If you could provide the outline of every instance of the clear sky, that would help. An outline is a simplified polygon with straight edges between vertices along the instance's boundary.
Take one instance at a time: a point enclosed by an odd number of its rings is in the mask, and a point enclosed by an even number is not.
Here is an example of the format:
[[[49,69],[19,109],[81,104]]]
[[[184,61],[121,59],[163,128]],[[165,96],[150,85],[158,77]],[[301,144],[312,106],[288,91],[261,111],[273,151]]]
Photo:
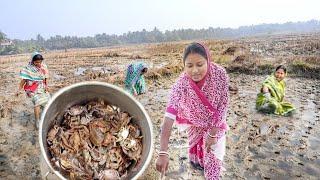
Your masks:
[[[198,29],[212,27],[227,27],[236,28],[243,25],[248,25],[266,23],[282,23],[290,21],[294,22],[299,21],[305,21],[313,19],[320,20],[320,0],[156,0],[54,0],[1,0],[0,7],[0,31],[4,32],[10,38],[26,39],[35,38],[38,33],[47,38],[54,35],[87,36],[92,36],[99,33],[114,34],[120,35],[129,31],[141,31],[142,29],[151,30],[155,27],[162,31],[185,28],[189,28]]]

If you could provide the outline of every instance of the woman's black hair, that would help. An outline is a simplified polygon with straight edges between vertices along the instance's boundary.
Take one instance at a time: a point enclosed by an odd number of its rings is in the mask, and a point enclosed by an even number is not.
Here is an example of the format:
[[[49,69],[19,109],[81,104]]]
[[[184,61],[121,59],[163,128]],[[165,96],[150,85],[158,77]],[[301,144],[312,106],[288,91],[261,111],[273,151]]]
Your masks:
[[[183,59],[184,64],[185,62],[185,61],[188,55],[191,54],[195,53],[200,55],[206,59],[207,59],[207,55],[206,51],[204,47],[198,43],[196,43],[194,42],[187,46],[184,52]]]
[[[146,66],[145,68],[143,68],[141,72],[144,73],[145,73],[149,70],[148,69]]]
[[[276,67],[276,71],[280,70],[278,69],[283,69],[285,73],[287,72],[286,67],[284,65],[280,65]]]
[[[41,54],[37,54],[33,56],[32,61],[33,62],[37,60],[43,60],[43,58]]]

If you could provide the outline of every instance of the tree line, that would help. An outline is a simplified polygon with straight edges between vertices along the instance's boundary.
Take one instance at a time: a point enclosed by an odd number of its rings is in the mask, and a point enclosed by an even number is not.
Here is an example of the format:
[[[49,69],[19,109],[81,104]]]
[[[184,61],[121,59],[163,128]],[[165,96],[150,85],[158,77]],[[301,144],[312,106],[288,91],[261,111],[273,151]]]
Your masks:
[[[57,35],[46,39],[39,34],[37,35],[35,39],[25,40],[20,40],[16,39],[12,40],[13,44],[9,46],[0,46],[0,55],[23,53],[35,51],[52,50],[57,50],[73,48],[90,48],[112,46],[116,45],[131,44],[147,43],[164,42],[185,40],[208,39],[217,39],[236,38],[282,33],[299,33],[320,31],[320,21],[316,20],[312,20],[304,22],[290,22],[282,24],[264,24],[248,26],[243,26],[234,29],[230,28],[214,28],[210,27],[206,29],[181,29],[169,31],[167,30],[163,32],[156,27],[150,31],[145,30],[125,33],[121,35],[109,35],[105,33],[97,34],[94,36],[83,37],[71,36],[65,36]],[[8,39],[6,34],[0,31],[0,43]]]

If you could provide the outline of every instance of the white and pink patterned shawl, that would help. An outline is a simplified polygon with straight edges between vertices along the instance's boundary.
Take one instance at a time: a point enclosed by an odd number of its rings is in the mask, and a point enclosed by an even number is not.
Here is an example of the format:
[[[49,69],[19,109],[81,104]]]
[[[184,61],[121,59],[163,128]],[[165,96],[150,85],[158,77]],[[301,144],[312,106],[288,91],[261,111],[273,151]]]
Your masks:
[[[170,97],[167,107],[166,116],[177,121],[175,123],[182,125],[189,125],[189,127],[194,127],[188,129],[190,136],[194,135],[197,137],[188,137],[195,140],[200,138],[199,135],[203,137],[204,132],[211,129],[212,127],[216,127],[220,129],[224,132],[229,128],[226,121],[226,116],[228,101],[228,86],[229,78],[224,68],[216,64],[211,62],[211,57],[209,52],[206,47],[199,43],[201,45],[206,49],[208,66],[208,70],[204,79],[197,83],[192,80],[186,73],[182,73],[178,80],[173,86],[171,90]]]

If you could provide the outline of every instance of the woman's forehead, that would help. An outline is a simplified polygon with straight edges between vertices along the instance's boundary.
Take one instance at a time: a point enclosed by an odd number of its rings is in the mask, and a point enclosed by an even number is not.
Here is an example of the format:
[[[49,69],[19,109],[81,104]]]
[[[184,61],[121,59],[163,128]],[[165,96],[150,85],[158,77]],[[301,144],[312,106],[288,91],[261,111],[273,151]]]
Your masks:
[[[34,60],[33,62],[37,63],[41,63],[43,61],[39,59]]]
[[[193,62],[195,63],[205,61],[207,60],[202,56],[201,55],[196,53],[191,53],[193,54],[189,54],[186,59],[187,64],[189,61],[190,63]]]
[[[276,71],[277,72],[282,73],[283,72],[284,73],[285,72],[283,68],[282,70],[281,68]]]

